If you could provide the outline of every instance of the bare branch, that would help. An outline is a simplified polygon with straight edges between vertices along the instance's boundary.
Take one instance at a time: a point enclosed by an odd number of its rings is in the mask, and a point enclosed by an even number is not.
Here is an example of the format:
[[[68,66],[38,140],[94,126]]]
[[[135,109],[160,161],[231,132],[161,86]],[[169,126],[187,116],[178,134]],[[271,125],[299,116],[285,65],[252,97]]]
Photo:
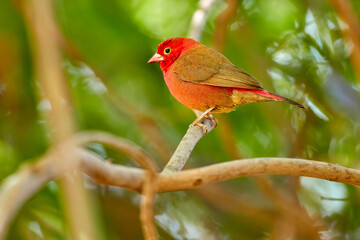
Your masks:
[[[85,132],[77,135],[52,147],[40,160],[32,164],[25,165],[15,173],[3,181],[0,190],[0,239],[4,238],[9,223],[24,202],[34,194],[45,184],[49,181],[64,176],[64,174],[75,169],[83,169],[92,175],[94,179],[101,183],[106,183],[108,177],[112,179],[109,182],[117,181],[134,190],[141,188],[138,186],[146,186],[143,183],[144,172],[134,168],[129,168],[113,165],[103,161],[95,155],[78,147],[89,142],[100,142],[123,152],[144,166],[150,169],[151,177],[149,184],[150,191],[147,191],[145,195],[149,199],[153,199],[154,191],[152,192],[156,166],[150,157],[138,146],[127,140],[107,134],[99,132]],[[145,206],[152,206],[152,200],[145,200],[149,202]],[[149,213],[152,214],[152,208]]]
[[[316,178],[353,185],[360,186],[360,170],[347,168],[340,165],[302,159],[288,158],[256,158],[252,159],[244,159],[231,161],[179,172],[159,175],[157,182],[157,192],[163,192],[176,191],[196,188],[209,183],[218,182],[239,177],[260,175],[267,174],[275,174],[286,175],[303,176]],[[106,178],[106,182],[110,185],[122,187],[127,187],[130,179],[135,177],[143,179],[143,173],[139,171],[132,171],[130,175],[126,176],[127,169],[124,167],[116,170],[112,169],[111,171],[118,172],[117,174],[123,174],[127,179],[125,184],[121,181],[115,181],[118,179],[112,179]],[[136,191],[141,190],[141,183],[138,182],[131,185],[130,189]],[[84,171],[91,177],[91,172]],[[110,165],[103,168],[112,168]],[[96,179],[100,179],[99,174]]]
[[[165,174],[173,172],[181,171],[186,162],[198,141],[205,135],[216,127],[216,123],[213,120],[205,119],[202,122],[203,125],[205,125],[206,129],[200,126],[196,125],[188,129],[188,130],[179,144],[173,155],[163,170],[161,174]]]
[[[156,192],[156,188],[155,183],[157,178],[157,174],[156,173],[151,171],[147,171],[145,174],[145,178],[144,179],[142,193],[143,195],[141,200],[140,209],[140,218],[145,239],[150,240],[156,240],[158,239],[157,235],[157,231],[154,222],[154,212],[153,208],[154,204],[154,199]]]
[[[67,151],[64,151],[64,147],[59,148],[55,148],[47,154],[39,161],[32,164],[23,165],[18,171],[3,181],[0,190],[0,239],[3,239],[6,233],[9,224],[24,202],[37,192],[41,187],[49,181],[57,178],[66,172],[78,168],[76,167],[78,157],[73,157],[76,153],[75,149],[71,150],[66,147]],[[58,161],[59,158],[63,161]]]
[[[78,134],[74,140],[82,142],[96,142],[104,144],[125,153],[139,163],[143,168],[147,170],[144,178],[142,192],[142,197],[140,207],[140,218],[142,225],[144,235],[146,239],[154,240],[158,239],[157,234],[156,228],[154,222],[154,216],[153,210],[155,191],[155,186],[154,184],[157,178],[158,167],[153,159],[142,149],[133,143],[125,139],[114,136],[106,133],[98,132],[83,132],[85,133]]]
[[[131,158],[137,162],[142,167],[153,172],[157,172],[158,168],[154,160],[141,148],[139,146],[128,140],[120,137],[115,136],[111,134],[102,132],[94,131],[89,131],[87,132],[83,132],[75,135],[72,139],[74,144],[81,145],[91,142],[95,142],[104,144],[126,154]]]
[[[79,144],[83,144],[87,142],[96,142],[104,144],[125,153],[134,160],[140,164],[146,171],[142,187],[142,197],[140,207],[140,218],[142,225],[143,231],[146,239],[157,240],[157,233],[156,228],[154,223],[153,210],[155,191],[155,186],[154,184],[157,178],[158,167],[153,159],[141,148],[135,144],[125,139],[114,136],[113,135],[101,132],[84,132],[74,137],[73,140]],[[96,161],[94,157],[91,160]]]
[[[94,154],[82,149],[79,155],[81,159],[81,168],[84,172],[98,183],[100,184],[117,186],[132,190],[137,192],[141,191],[142,182],[144,182],[143,170],[136,168],[113,164],[107,161],[103,161],[100,157],[98,157]]]
[[[158,191],[161,192],[172,191],[195,188],[208,183],[222,181],[238,177],[259,175],[262,174],[276,174],[287,175],[304,176],[317,178],[354,185],[360,186],[360,171],[340,166],[340,165],[314,161],[301,159],[283,158],[255,158],[253,159],[246,159],[216,164],[195,169],[187,170],[177,173],[163,175],[158,178]]]

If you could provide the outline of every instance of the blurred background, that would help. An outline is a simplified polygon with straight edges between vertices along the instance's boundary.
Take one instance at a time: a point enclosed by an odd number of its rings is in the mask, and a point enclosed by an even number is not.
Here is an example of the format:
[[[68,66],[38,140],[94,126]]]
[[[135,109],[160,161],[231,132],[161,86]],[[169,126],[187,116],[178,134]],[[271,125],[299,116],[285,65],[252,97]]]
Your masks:
[[[219,120],[219,126],[200,141],[191,155],[186,167],[191,168],[243,158],[264,157],[296,157],[340,164],[347,167],[359,168],[360,141],[360,27],[360,0],[318,0],[314,1],[286,0],[250,0],[228,1],[216,0],[208,10],[204,27],[200,32],[201,42],[220,51],[232,61],[262,82],[265,89],[294,100],[308,107],[305,111],[284,103],[261,103],[242,106],[232,113],[214,116]],[[72,119],[76,130],[103,130],[131,140],[148,151],[162,168],[165,164],[195,117],[193,112],[180,104],[171,96],[165,84],[158,64],[147,64],[148,59],[155,53],[158,44],[167,37],[188,37],[193,15],[200,6],[198,0],[179,1],[175,0],[55,0],[50,2],[54,21],[52,36],[43,34],[44,42],[55,39],[70,102]],[[282,176],[243,177],[195,190],[157,194],[155,209],[155,221],[161,239],[360,239],[360,190],[349,185],[302,177]],[[28,1],[0,0],[0,181],[15,172],[22,164],[35,161],[49,148],[52,137],[48,130],[45,115],[49,108],[49,103],[40,90],[35,61],[39,42],[33,33],[31,20],[37,12],[29,11]],[[140,195],[129,190],[97,184],[89,178],[85,178],[84,185],[91,199],[91,214],[95,219],[98,239],[143,239],[139,218]],[[68,239],[60,188],[57,181],[51,181],[25,204],[11,225],[7,239]],[[117,164],[134,165],[129,159],[98,144],[90,144],[90,149]]]

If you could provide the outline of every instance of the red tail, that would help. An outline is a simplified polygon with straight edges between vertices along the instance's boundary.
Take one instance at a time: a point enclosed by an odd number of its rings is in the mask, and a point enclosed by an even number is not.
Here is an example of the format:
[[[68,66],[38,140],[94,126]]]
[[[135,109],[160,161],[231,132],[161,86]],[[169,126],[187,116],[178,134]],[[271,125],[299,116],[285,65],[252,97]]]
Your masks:
[[[264,90],[260,90],[242,89],[236,89],[239,91],[247,92],[251,92],[255,94],[261,95],[275,100],[280,101],[286,102],[293,105],[298,106],[296,107],[304,108],[304,106],[294,101],[284,97],[268,92]]]

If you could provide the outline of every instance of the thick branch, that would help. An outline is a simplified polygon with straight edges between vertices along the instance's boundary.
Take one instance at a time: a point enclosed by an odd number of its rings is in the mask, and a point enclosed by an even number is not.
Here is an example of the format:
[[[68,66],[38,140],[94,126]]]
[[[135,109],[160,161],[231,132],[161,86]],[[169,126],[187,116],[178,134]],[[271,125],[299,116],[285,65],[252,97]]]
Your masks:
[[[209,183],[218,182],[239,177],[260,175],[265,174],[271,174],[290,175],[311,177],[353,185],[360,186],[360,170],[353,169],[344,167],[337,164],[333,164],[315,161],[301,159],[283,158],[257,158],[253,159],[247,159],[231,161],[179,172],[160,175],[157,180],[157,192],[163,192],[184,190],[196,188]],[[127,175],[128,170],[133,168],[122,167],[116,170],[108,163],[99,170],[91,165],[87,166],[87,169],[84,169],[87,174],[98,182],[103,182],[102,176],[105,176],[107,184],[122,187],[128,188],[135,191],[140,191],[142,183],[138,180],[144,177],[142,171],[135,171],[131,170],[131,174]],[[106,176],[108,171],[113,175],[122,175],[121,181],[117,181],[118,178],[110,179]],[[129,186],[130,179],[139,179]],[[125,177],[125,182],[122,181]]]
[[[179,190],[195,188],[208,183],[217,182],[244,176],[251,176],[263,174],[274,174],[289,175],[313,177],[332,181],[345,183],[353,185],[360,186],[360,171],[353,169],[343,167],[339,165],[321,162],[300,159],[280,158],[258,158],[252,159],[237,160],[208,166],[190,170],[186,170],[179,173],[161,176],[158,180],[158,191],[162,192]]]

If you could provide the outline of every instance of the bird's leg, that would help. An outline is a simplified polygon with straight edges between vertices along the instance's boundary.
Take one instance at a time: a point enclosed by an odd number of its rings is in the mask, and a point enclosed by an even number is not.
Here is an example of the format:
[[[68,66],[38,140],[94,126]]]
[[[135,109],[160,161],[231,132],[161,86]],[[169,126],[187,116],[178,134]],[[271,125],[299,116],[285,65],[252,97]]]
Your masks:
[[[208,109],[199,116],[197,118],[193,123],[189,126],[190,128],[195,126],[196,125],[203,127],[206,131],[207,133],[207,127],[203,124],[199,122],[201,121],[205,118],[209,118],[209,119],[214,121],[216,124],[216,126],[218,122],[217,121],[210,113],[214,108],[210,108]]]

